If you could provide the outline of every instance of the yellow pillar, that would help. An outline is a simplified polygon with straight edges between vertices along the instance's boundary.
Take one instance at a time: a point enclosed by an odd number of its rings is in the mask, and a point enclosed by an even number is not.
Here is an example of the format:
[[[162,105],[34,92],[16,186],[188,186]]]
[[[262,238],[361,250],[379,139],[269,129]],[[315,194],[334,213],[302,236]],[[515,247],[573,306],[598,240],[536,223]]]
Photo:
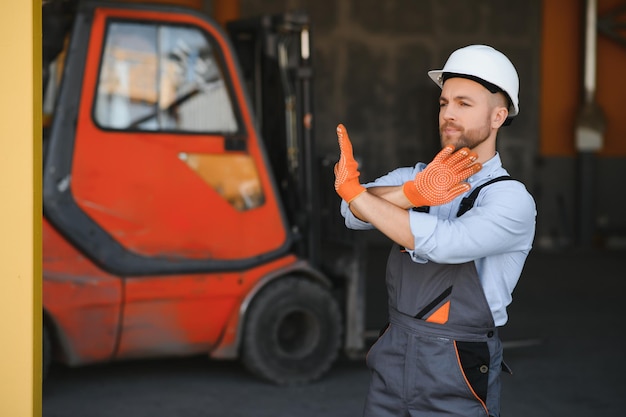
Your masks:
[[[0,150],[0,317],[0,416],[21,417],[41,416],[41,193],[41,0],[25,1],[0,1]]]

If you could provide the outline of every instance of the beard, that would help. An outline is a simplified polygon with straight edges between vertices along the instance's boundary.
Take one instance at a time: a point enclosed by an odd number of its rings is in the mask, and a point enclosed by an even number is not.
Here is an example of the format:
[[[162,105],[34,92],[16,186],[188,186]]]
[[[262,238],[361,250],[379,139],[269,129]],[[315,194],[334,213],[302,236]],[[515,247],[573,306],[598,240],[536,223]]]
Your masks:
[[[451,122],[445,122],[439,129],[442,148],[446,145],[451,144],[455,146],[455,149],[460,149],[467,146],[470,150],[475,148],[487,140],[490,134],[489,124],[486,123],[480,127],[472,129],[465,129]],[[445,134],[444,131],[447,128],[453,128],[458,131],[453,136]]]

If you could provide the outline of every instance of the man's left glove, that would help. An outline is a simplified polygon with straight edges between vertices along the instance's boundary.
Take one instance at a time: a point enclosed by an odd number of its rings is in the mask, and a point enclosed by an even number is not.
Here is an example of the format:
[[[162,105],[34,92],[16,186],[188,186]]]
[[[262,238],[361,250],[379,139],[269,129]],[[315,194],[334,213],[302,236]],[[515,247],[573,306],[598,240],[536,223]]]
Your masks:
[[[339,124],[337,127],[337,133],[340,150],[340,158],[334,167],[335,179],[335,187],[336,191],[342,199],[349,203],[362,193],[367,189],[361,185],[359,181],[359,177],[358,164],[353,156],[353,152],[352,145],[349,139],[347,131],[343,125]]]
[[[423,171],[419,172],[412,181],[407,181],[403,187],[403,191],[408,200],[416,207],[442,205],[451,201],[459,195],[467,191],[471,188],[470,184],[463,181],[481,170],[482,165],[476,161],[478,155],[466,148],[455,151],[454,145],[446,145]]]

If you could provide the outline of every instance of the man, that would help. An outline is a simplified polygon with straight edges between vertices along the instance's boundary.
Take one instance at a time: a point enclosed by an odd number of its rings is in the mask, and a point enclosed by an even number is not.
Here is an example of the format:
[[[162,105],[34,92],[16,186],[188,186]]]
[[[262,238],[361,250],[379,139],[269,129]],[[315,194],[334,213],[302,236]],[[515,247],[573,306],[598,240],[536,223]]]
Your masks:
[[[522,183],[509,179],[496,150],[496,139],[499,129],[518,113],[519,76],[508,58],[490,46],[472,45],[453,52],[442,70],[430,71],[429,76],[441,87],[439,123],[442,150],[430,164],[397,169],[365,186],[358,182],[359,174],[347,133],[341,124],[337,129],[341,155],[335,169],[335,188],[343,200],[341,208],[347,227],[354,229],[376,228],[395,242],[388,259],[387,280],[390,324],[368,353],[367,359],[372,375],[364,416],[500,416],[500,372],[506,367],[502,359],[502,348],[497,329],[508,321],[506,309],[534,239],[536,209],[534,201]]]

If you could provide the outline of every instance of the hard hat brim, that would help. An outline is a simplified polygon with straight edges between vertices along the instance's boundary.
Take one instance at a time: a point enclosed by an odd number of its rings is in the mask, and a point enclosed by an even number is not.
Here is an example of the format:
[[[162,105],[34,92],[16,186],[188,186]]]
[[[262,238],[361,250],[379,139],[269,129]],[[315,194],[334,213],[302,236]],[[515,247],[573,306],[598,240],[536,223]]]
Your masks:
[[[434,83],[438,85],[441,88],[443,88],[443,84],[445,81],[444,74],[446,71],[442,70],[432,70],[428,71],[428,75]],[[518,110],[514,103],[510,101],[511,104],[509,108],[509,118],[517,116]],[[505,91],[498,87],[500,91],[507,95]],[[478,82],[480,84],[484,86],[482,83]],[[467,78],[471,80],[468,76]]]

